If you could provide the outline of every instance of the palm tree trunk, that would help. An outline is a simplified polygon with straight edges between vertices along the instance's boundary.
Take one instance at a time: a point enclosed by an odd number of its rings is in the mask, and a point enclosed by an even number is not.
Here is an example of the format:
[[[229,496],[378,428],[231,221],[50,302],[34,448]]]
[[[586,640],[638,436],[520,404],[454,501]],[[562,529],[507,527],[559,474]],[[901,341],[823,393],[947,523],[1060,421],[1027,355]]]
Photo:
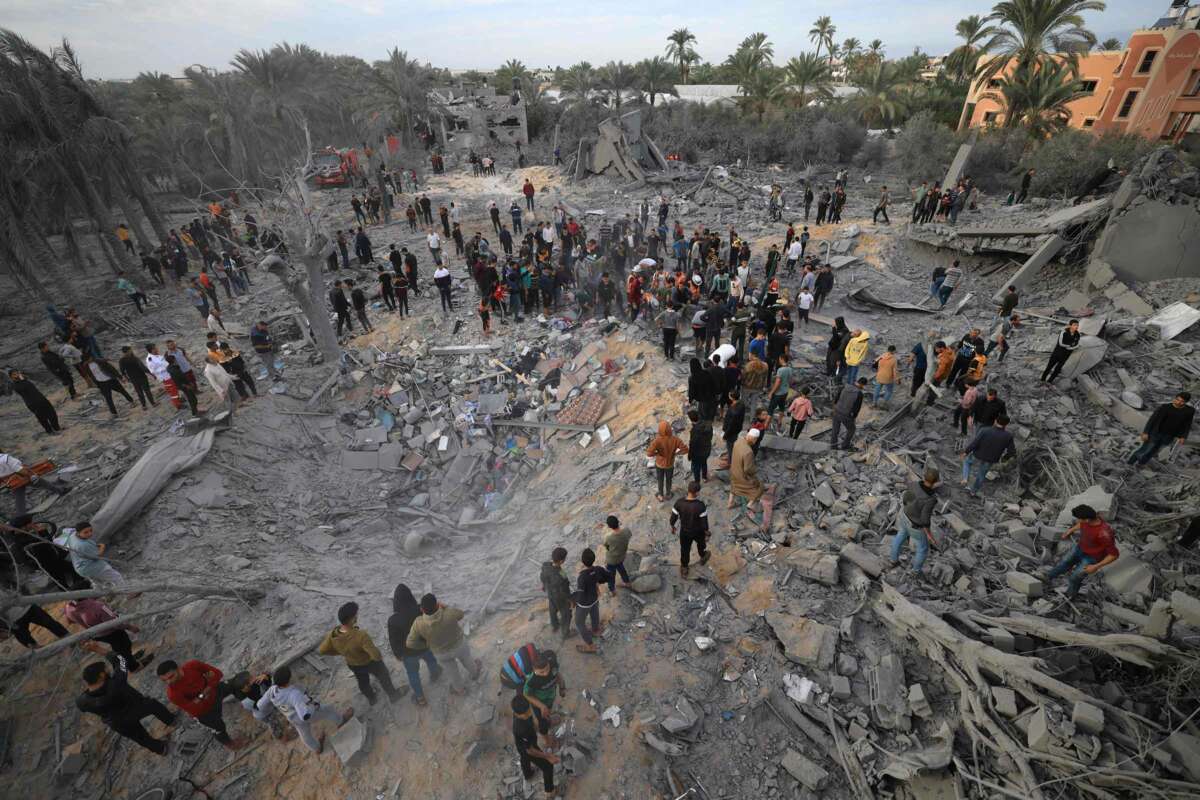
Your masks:
[[[148,253],[154,250],[151,238],[147,235],[134,207],[129,201],[129,196],[125,193],[123,184],[117,177],[115,168],[110,166],[109,173],[112,180],[113,196],[125,219],[127,225],[133,233],[141,250]],[[122,242],[121,247],[125,247]]]
[[[123,267],[118,258],[114,257],[115,248],[111,246],[101,230],[97,229],[94,233],[99,248],[105,259],[111,271],[115,274],[124,271]],[[118,247],[124,247],[118,243]]]
[[[341,349],[328,313],[325,309],[325,300],[322,294],[324,284],[322,275],[323,257],[319,254],[306,254],[299,259],[305,268],[303,273],[289,266],[280,256],[273,254],[266,257],[260,264],[260,268],[270,272],[279,278],[285,289],[296,301],[308,322],[319,350],[329,364],[337,364],[341,357]]]
[[[10,208],[0,217],[4,218],[0,225],[0,252],[8,256],[3,259],[17,284],[29,294],[45,300],[50,300],[50,294],[38,278],[38,272],[47,269],[53,261],[43,260],[41,270],[37,263],[37,246],[31,239],[30,230],[27,226],[20,224],[20,219]]]
[[[114,271],[121,271],[132,266],[132,262],[126,258],[124,247],[116,236],[115,225],[110,212],[95,186],[88,177],[87,172],[82,165],[72,159],[75,174],[79,177],[78,184],[82,187],[89,214],[98,226],[97,234],[107,245],[111,252],[107,253],[110,262],[114,267]]]
[[[166,242],[168,237],[168,230],[158,210],[150,201],[146,189],[146,185],[142,175],[134,166],[127,151],[121,157],[122,166],[121,175],[130,193],[136,200],[154,232],[160,242]],[[156,248],[148,241],[143,244],[148,252],[152,252]]]
[[[390,196],[386,191],[385,183],[382,172],[377,168],[385,163],[387,152],[387,137],[385,133],[381,138],[380,146],[377,152],[379,156],[378,163],[375,169],[376,183],[380,196],[380,208],[384,225],[391,222]]]
[[[84,256],[78,240],[76,236],[72,220],[69,218],[64,221],[63,235],[66,246],[67,254],[75,268],[78,272],[82,274],[88,271],[85,265]]]

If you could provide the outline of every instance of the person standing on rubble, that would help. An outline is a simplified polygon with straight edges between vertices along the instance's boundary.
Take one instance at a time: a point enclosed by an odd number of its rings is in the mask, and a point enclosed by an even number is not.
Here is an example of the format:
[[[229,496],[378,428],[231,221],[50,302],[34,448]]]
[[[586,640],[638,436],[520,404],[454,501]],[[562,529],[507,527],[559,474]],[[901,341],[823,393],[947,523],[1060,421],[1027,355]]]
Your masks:
[[[572,614],[573,606],[569,580],[563,568],[568,554],[566,548],[556,547],[552,550],[550,560],[542,563],[540,575],[541,586],[547,598],[552,631],[559,632],[564,640],[572,635]]]
[[[831,450],[852,450],[852,440],[856,430],[856,420],[862,406],[864,391],[867,382],[867,378],[858,378],[856,382],[840,386],[834,398],[831,416],[832,425],[831,432]],[[839,446],[838,437],[843,426],[846,432],[843,442]]]
[[[964,450],[961,485],[967,487],[968,493],[973,496],[977,495],[989,470],[997,463],[1016,454],[1015,444],[1013,434],[1006,429],[1010,418],[1002,413],[995,420],[992,426],[978,427],[974,436]]]
[[[658,434],[652,441],[646,452],[646,456],[653,457],[657,480],[658,492],[655,497],[660,503],[672,494],[672,483],[676,454],[687,454],[688,446],[674,434],[670,423],[666,421],[660,421],[658,428]],[[699,360],[693,359],[698,368]]]
[[[1139,467],[1145,466],[1161,449],[1173,440],[1182,447],[1189,435],[1196,409],[1189,405],[1191,398],[1190,392],[1180,391],[1174,398],[1171,403],[1161,404],[1153,413],[1144,427],[1141,437],[1141,444],[1127,459],[1128,464],[1135,464]]]
[[[814,280],[814,288],[813,295],[814,299],[813,306],[813,310],[821,310],[834,285],[834,276],[831,268],[828,264],[824,264],[818,271]]]
[[[526,780],[534,778],[536,768],[542,771],[545,796],[551,798],[561,796],[554,783],[554,765],[560,761],[559,757],[538,748],[538,726],[530,703],[525,694],[514,696],[510,704],[513,714],[513,735],[521,769]]]
[[[214,732],[216,740],[228,749],[235,751],[245,747],[246,739],[231,739],[222,715],[224,693],[221,686],[222,672],[215,667],[197,660],[189,660],[180,665],[172,660],[163,660],[156,669],[159,679],[165,684],[168,701],[201,724]]]
[[[880,197],[874,209],[873,219],[873,223],[877,223],[879,215],[882,214],[885,224],[890,224],[890,219],[887,212],[887,209],[890,203],[890,194],[887,186],[885,184],[881,189]]]
[[[735,444],[730,459],[730,491],[727,507],[732,510],[740,497],[744,501],[747,518],[757,525],[763,520],[755,520],[752,515],[755,503],[761,503],[766,489],[757,473],[756,452],[764,429],[753,423],[751,427]],[[765,413],[765,409],[760,409],[756,415]]]
[[[398,701],[405,694],[394,688],[389,672],[378,649],[369,634],[357,627],[358,603],[348,602],[340,607],[337,613],[338,624],[325,637],[317,649],[320,655],[340,655],[355,678],[361,692],[373,707],[378,698],[369,680],[372,676],[380,684],[391,703]]]
[[[450,693],[457,695],[465,695],[467,678],[478,680],[482,667],[481,661],[474,658],[460,625],[465,613],[459,609],[445,606],[431,593],[423,596],[420,601],[421,616],[413,622],[405,645],[413,650],[428,649],[452,666]]]
[[[656,321],[661,330],[664,356],[669,360],[674,361],[680,315],[673,302],[668,301]]]
[[[1067,327],[1060,332],[1058,339],[1040,379],[1044,383],[1053,383],[1058,376],[1069,357],[1079,348],[1081,336],[1079,332],[1079,320],[1071,319]]]
[[[153,715],[167,727],[168,733],[176,724],[178,717],[159,701],[145,696],[129,685],[127,661],[117,654],[109,654],[106,658],[107,663],[98,661],[88,664],[81,673],[85,691],[76,698],[76,706],[80,711],[97,715],[113,732],[161,756],[168,754],[168,740],[152,737],[143,726],[141,719]]]
[[[845,346],[843,358],[846,366],[845,384],[852,385],[858,378],[858,373],[861,365],[865,359],[869,348],[869,332],[859,329],[850,332],[850,336]]]
[[[580,555],[582,567],[577,577],[576,590],[572,596],[575,605],[574,620],[576,628],[583,642],[575,646],[579,652],[594,654],[599,652],[594,638],[605,630],[600,621],[599,606],[599,587],[608,582],[608,571],[595,565],[596,555],[590,548],[585,548]]]
[[[336,280],[329,295],[331,305],[337,317],[337,335],[341,337],[344,327],[353,332],[354,328],[349,313],[349,303],[343,291],[344,281]]]
[[[29,411],[33,414],[46,433],[51,435],[59,433],[61,429],[57,413],[54,407],[37,386],[30,381],[21,371],[13,369],[8,372],[13,392],[19,395]],[[83,364],[94,363],[89,356],[85,356]],[[113,405],[109,393],[108,398],[109,406]],[[114,407],[113,413],[115,417],[116,412]]]
[[[353,280],[347,280],[345,284],[351,288],[351,303],[355,311],[355,313],[365,332],[369,332],[373,330],[368,318],[366,309],[367,305],[367,299],[362,289],[356,286]]]
[[[901,551],[907,541],[911,538],[917,551],[911,565],[914,573],[921,573],[931,544],[938,548],[937,542],[932,532],[931,516],[939,499],[936,490],[940,482],[940,474],[936,468],[926,468],[922,481],[914,481],[905,491],[902,498],[902,507],[897,516],[898,530],[891,547],[890,559],[893,567],[899,563]]]
[[[605,566],[608,576],[608,584],[610,591],[610,595],[615,595],[616,581],[616,576],[620,574],[623,586],[630,587],[630,578],[624,564],[632,534],[628,529],[621,527],[618,517],[614,515],[608,515],[604,524],[607,530],[603,540],[606,555],[605,560]]]
[[[398,584],[393,594],[393,612],[387,621],[389,644],[394,656],[403,664],[413,695],[413,702],[419,706],[427,706],[420,677],[420,664],[423,660],[429,669],[431,682],[436,682],[441,676],[443,669],[428,647],[418,649],[408,646],[407,641],[414,621],[421,616],[421,610],[410,589],[404,584]]]
[[[141,629],[128,622],[115,629],[94,637],[94,641],[81,642],[81,648],[102,656],[110,651],[124,658],[129,672],[135,672],[153,661],[154,656],[141,649],[133,651],[134,644],[128,632],[139,633]],[[64,617],[67,622],[84,630],[119,619],[119,615],[99,598],[86,598],[66,602],[63,607]],[[109,649],[105,649],[99,642],[106,644]]]
[[[1048,584],[1064,573],[1071,571],[1066,598],[1074,598],[1078,593],[1084,580],[1117,560],[1120,555],[1112,527],[1089,505],[1081,504],[1072,508],[1071,513],[1076,521],[1060,538],[1064,541],[1078,531],[1079,539],[1068,554],[1054,568],[1043,574],[1043,581]]]
[[[696,409],[692,409],[687,412],[691,426],[688,447],[688,454],[691,466],[691,472],[694,481],[709,480],[708,468],[707,464],[712,447],[712,422],[701,418],[700,413]]]
[[[963,278],[963,270],[961,269],[959,260],[955,259],[949,269],[947,269],[938,290],[938,297],[941,308],[944,308],[950,297]]]
[[[687,488],[687,496],[676,501],[672,508],[669,520],[671,532],[675,534],[676,522],[679,526],[680,562],[679,574],[681,578],[687,579],[689,571],[691,549],[694,542],[701,565],[707,564],[711,555],[706,546],[709,530],[709,522],[706,504],[698,498],[702,485],[697,481],[691,481]]]

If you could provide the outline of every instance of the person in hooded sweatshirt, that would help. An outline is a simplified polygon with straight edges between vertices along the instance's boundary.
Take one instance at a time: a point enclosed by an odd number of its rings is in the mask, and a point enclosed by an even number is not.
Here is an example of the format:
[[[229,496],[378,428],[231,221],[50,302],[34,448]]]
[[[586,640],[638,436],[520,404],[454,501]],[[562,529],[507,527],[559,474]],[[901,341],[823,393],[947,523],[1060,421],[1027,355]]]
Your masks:
[[[465,695],[467,680],[477,680],[482,670],[482,662],[473,655],[460,624],[465,615],[461,609],[449,607],[439,602],[435,595],[428,593],[421,598],[419,604],[422,615],[413,622],[406,644],[413,649],[429,648],[436,655],[441,655],[451,667],[451,694]]]
[[[712,447],[713,426],[710,421],[702,419],[696,410],[689,410],[688,416],[692,426],[689,437],[688,452],[692,470],[693,481],[709,480],[707,463]]]
[[[715,418],[717,407],[717,389],[711,375],[704,370],[698,358],[693,358],[689,361],[690,373],[688,381],[688,402],[697,404],[701,418],[710,421]]]
[[[850,331],[846,325],[843,317],[838,316],[831,331],[831,336],[827,346],[826,365],[826,374],[831,377],[839,374],[844,367],[844,353],[845,347],[850,337]]]
[[[317,649],[320,655],[341,655],[357,682],[360,690],[373,707],[378,698],[369,680],[373,675],[393,704],[405,694],[393,686],[389,672],[378,649],[369,634],[357,627],[358,605],[352,601],[340,607],[337,615],[339,624],[328,633]]]
[[[658,428],[658,434],[652,441],[645,454],[654,458],[658,488],[656,499],[661,502],[671,495],[673,475],[676,455],[680,453],[687,454],[688,446],[675,435],[669,422],[661,421]],[[699,361],[693,358],[692,362],[698,366]]]
[[[387,621],[389,644],[393,654],[404,666],[410,686],[413,692],[413,702],[419,706],[427,705],[420,677],[420,662],[425,661],[430,674],[430,682],[437,682],[443,671],[436,658],[428,647],[420,648],[410,647],[407,642],[414,621],[421,616],[421,610],[416,599],[407,585],[398,583],[393,596],[393,613]]]

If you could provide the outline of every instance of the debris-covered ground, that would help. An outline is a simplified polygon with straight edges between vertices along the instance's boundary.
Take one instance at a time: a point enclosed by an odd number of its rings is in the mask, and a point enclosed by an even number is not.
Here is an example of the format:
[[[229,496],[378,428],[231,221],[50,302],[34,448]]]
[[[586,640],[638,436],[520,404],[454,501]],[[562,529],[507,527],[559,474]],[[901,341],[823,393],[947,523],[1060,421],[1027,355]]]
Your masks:
[[[1051,264],[1028,277],[1008,358],[989,364],[987,382],[1007,404],[1018,449],[973,498],[957,485],[964,440],[950,419],[956,393],[909,405],[909,369],[890,404],[864,407],[853,452],[829,452],[831,384],[824,368],[831,319],[872,332],[869,361],[893,344],[899,352],[996,326],[992,298],[1041,245],[1055,213],[1076,222],[1072,208],[1004,207],[986,198],[951,231],[906,225],[907,202],[894,206],[891,226],[871,224],[876,190],[853,173],[844,224],[813,229],[812,252],[840,255],[830,303],[793,337],[793,362],[818,411],[797,445],[769,436],[757,454],[761,477],[778,488],[769,531],[727,509],[728,471],[714,470],[701,495],[710,508],[712,559],[685,579],[645,451],[661,419],[686,432],[687,336],[678,361],[664,359],[657,331],[647,322],[576,320],[574,312],[494,322],[486,338],[474,313],[475,291],[455,259],[457,312],[441,315],[422,236],[402,220],[369,229],[378,256],[392,242],[420,255],[424,289],[404,320],[372,306],[373,333],[348,338],[349,378],[321,392],[332,367],[317,363],[275,278],[256,272],[250,297],[227,304],[231,331],[270,319],[283,346],[284,381],[238,408],[199,465],[171,476],[152,503],[111,541],[112,559],[130,580],[236,587],[263,592],[261,599],[208,598],[140,619],[139,641],[162,658],[200,658],[230,673],[292,661],[297,683],[328,704],[355,705],[359,717],[321,757],[280,740],[234,705],[225,717],[252,745],[231,756],[194,722],[183,723],[172,757],[157,760],[74,710],[82,654],[75,650],[25,667],[9,644],[0,735],[9,758],[0,780],[6,796],[134,797],[159,786],[182,798],[526,798],[541,793],[517,768],[499,666],[523,642],[557,649],[569,692],[561,704],[561,777],[574,798],[1007,797],[1195,797],[1200,790],[1200,681],[1195,650],[1200,623],[1200,562],[1174,540],[1196,511],[1200,461],[1190,440],[1137,471],[1124,464],[1151,409],[1200,382],[1200,325],[1167,337],[1148,317],[1173,303],[1200,306],[1195,278],[1128,285],[1083,262]],[[367,706],[342,662],[312,652],[342,603],[354,599],[398,686],[404,670],[385,647],[392,592],[398,582],[468,611],[471,646],[486,668],[464,699],[429,686],[430,705]],[[191,432],[166,403],[110,421],[95,391],[72,403],[54,389],[65,433],[49,439],[10,397],[3,407],[4,450],[66,465],[68,496],[31,495],[36,515],[65,525],[92,514],[151,442]],[[601,655],[584,655],[551,634],[537,571],[554,546],[567,547],[572,570],[583,547],[598,548],[609,513],[634,532],[628,564],[637,591],[603,592]],[[483,179],[458,172],[430,179],[429,198],[462,206],[465,234],[490,231],[485,202],[507,208],[528,175],[540,189],[538,202],[624,215],[657,189],[626,190],[602,177],[573,185],[543,166]],[[1114,524],[1122,556],[1071,599],[1036,577],[1067,552],[1061,538],[1081,495]],[[755,277],[785,225],[767,222],[764,206],[713,184],[672,206],[670,219],[738,232],[753,243]],[[887,560],[901,493],[929,465],[944,475],[934,523],[939,542],[920,577]],[[105,308],[117,328],[100,334],[108,348],[173,337],[201,352],[205,333],[181,294],[158,290],[148,316]],[[1104,348],[1088,369],[1051,387],[1036,381],[1060,328],[1073,315]],[[49,336],[49,323],[28,314],[2,349],[44,388],[58,385],[37,367],[36,342]],[[967,276],[942,311],[928,298],[931,269],[961,258]],[[1032,231],[999,246],[962,246],[961,228],[999,226]],[[123,616],[166,607],[161,591],[111,601]],[[752,191],[788,175],[734,170],[727,184]],[[319,195],[351,224],[348,189]],[[146,694],[162,696],[152,674],[133,678]],[[687,459],[676,463],[675,497],[687,481]],[[376,272],[349,270],[359,283],[374,289]],[[863,298],[881,301],[922,305],[902,312]],[[781,277],[793,299],[799,278]]]

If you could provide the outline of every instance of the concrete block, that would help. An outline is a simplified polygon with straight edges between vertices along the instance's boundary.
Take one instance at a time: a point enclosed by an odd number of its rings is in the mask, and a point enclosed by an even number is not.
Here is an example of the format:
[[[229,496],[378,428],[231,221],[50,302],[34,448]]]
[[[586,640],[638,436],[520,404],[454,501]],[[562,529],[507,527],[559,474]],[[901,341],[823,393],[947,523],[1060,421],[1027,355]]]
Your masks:
[[[405,454],[405,447],[402,443],[396,442],[391,442],[381,445],[377,454],[378,458],[378,467],[382,469],[391,470],[399,469],[402,460]]]
[[[1108,519],[1112,511],[1114,495],[1107,492],[1099,485],[1092,485],[1087,489],[1064,502],[1057,519],[1057,525],[1064,529],[1075,521],[1071,514],[1071,509],[1078,505],[1088,505],[1095,509],[1100,515]]]
[[[1200,782],[1200,738],[1178,730],[1167,739],[1166,747],[1177,760],[1181,762],[1185,771],[1192,781]]]
[[[367,753],[369,744],[369,728],[357,717],[353,717],[339,728],[330,739],[331,743],[343,766],[352,766]]]
[[[1170,603],[1175,617],[1189,625],[1200,627],[1200,600],[1181,591],[1176,590],[1172,592]]]
[[[1099,289],[1104,287],[1114,280],[1116,276],[1110,265],[1098,258],[1093,258],[1090,262],[1085,274],[1086,281],[1093,287]]]
[[[839,583],[838,560],[836,556],[816,550],[806,549],[792,549],[786,559],[789,566],[795,568],[797,575],[831,586],[835,586]]]
[[[942,516],[942,520],[954,530],[956,534],[961,536],[970,533],[974,528],[970,525],[957,514],[953,512],[949,512]]]
[[[784,647],[785,655],[790,661],[807,666],[828,669],[832,667],[835,659],[838,634],[837,629],[810,619],[785,612],[770,610],[765,613],[766,621]]]
[[[1009,587],[1029,598],[1037,598],[1043,596],[1044,592],[1044,586],[1041,580],[1026,573],[1013,571],[1006,574],[1006,581]]]
[[[1164,640],[1170,636],[1173,619],[1171,612],[1171,602],[1161,598],[1154,602],[1151,608],[1147,623],[1141,627],[1140,632],[1144,635]]]
[[[1071,720],[1078,730],[1094,735],[1100,733],[1104,729],[1105,719],[1103,709],[1084,702],[1078,701],[1074,704]]]
[[[377,470],[379,466],[379,455],[378,451],[366,451],[344,450],[342,456],[342,467],[353,470]]]
[[[1029,724],[1026,732],[1027,738],[1027,746],[1031,749],[1041,752],[1049,752],[1053,737],[1050,731],[1048,718],[1044,709],[1040,707],[1029,719]]]
[[[993,647],[1004,652],[1011,653],[1015,651],[1015,643],[1013,634],[1004,629],[998,628],[992,628],[987,631],[989,640]]]
[[[828,773],[819,766],[795,750],[789,749],[779,763],[794,778],[811,791],[818,791],[825,787],[828,780]]]
[[[1011,689],[1004,687],[992,687],[993,703],[997,713],[1007,718],[1014,718],[1018,712],[1016,701],[1016,693]]]
[[[1153,315],[1156,309],[1132,290],[1128,290],[1111,299],[1114,305],[1123,310],[1138,316],[1148,316]]]
[[[909,687],[908,694],[908,700],[912,713],[921,718],[927,718],[933,714],[932,709],[925,695],[923,688],[920,684],[915,684]]]
[[[831,486],[827,481],[820,484],[813,493],[813,496],[819,503],[827,508],[833,505],[836,498]]]
[[[840,555],[855,564],[871,577],[878,577],[887,567],[885,560],[858,544],[852,542],[846,544],[841,548]]]
[[[834,698],[841,699],[848,699],[851,695],[851,686],[849,678],[841,675],[836,675],[831,677],[831,692]]]

